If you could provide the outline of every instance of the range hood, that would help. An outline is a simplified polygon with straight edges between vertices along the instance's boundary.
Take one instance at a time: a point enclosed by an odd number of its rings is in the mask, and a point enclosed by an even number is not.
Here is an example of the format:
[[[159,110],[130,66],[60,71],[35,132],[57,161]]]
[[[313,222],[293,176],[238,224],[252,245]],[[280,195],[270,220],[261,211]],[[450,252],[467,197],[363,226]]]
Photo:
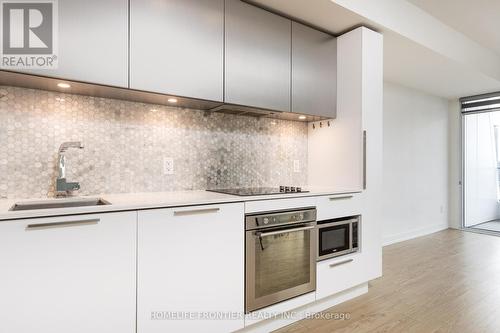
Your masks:
[[[229,104],[222,104],[210,110],[210,111],[220,113],[236,115],[241,115],[255,117],[259,118],[262,117],[270,117],[279,112],[263,109],[262,109],[245,106]]]
[[[329,118],[317,116],[301,114],[289,112],[285,112],[272,110],[261,108],[225,103],[217,106],[208,111],[219,113],[235,115],[255,117],[256,118],[269,118],[294,121],[307,122],[317,121],[329,119]]]
[[[21,87],[34,89],[38,89],[63,93],[115,99],[144,103],[188,108],[211,112],[260,118],[270,118],[306,122],[324,120],[328,118],[317,116],[307,115],[303,115],[296,113],[276,111],[267,109],[238,105],[184,97],[143,91],[125,88],[108,86],[75,81],[65,80],[15,72],[0,70],[0,85]],[[62,88],[57,85],[62,82],[68,83],[71,88]],[[178,101],[174,104],[168,101],[173,98]]]

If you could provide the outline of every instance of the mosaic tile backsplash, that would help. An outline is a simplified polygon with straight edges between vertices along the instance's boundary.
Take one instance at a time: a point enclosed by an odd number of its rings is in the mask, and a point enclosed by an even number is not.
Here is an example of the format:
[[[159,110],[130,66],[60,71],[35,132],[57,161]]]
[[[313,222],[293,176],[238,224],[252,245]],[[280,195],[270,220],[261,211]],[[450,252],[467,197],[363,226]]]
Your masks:
[[[304,186],[307,180],[307,124],[298,122],[229,115],[163,106],[5,86],[0,86],[0,198],[41,198],[54,196],[58,147],[61,143],[67,141],[82,141],[85,148],[81,150],[67,150],[67,180],[81,182],[80,195],[92,195],[106,193],[125,193],[258,186],[277,186],[281,184]],[[174,162],[174,175],[164,175],[164,158],[172,158]],[[293,172],[293,160],[299,160],[300,172]]]

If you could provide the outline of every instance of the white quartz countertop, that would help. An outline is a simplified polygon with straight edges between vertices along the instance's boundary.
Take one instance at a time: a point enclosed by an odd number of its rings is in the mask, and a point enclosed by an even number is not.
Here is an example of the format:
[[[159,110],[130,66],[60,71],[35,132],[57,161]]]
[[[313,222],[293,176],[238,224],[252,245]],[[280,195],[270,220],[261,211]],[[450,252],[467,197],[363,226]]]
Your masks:
[[[80,198],[100,198],[112,204],[108,205],[64,208],[57,208],[34,210],[9,211],[15,204],[21,202],[40,201],[44,199],[1,199],[0,202],[0,221],[6,220],[58,216],[123,211],[190,206],[253,201],[329,195],[337,195],[349,193],[355,193],[356,191],[343,190],[328,188],[306,188],[309,192],[253,196],[239,196],[210,192],[201,190],[195,191],[181,191],[161,192],[118,194],[102,194],[91,196],[83,196]],[[62,200],[60,199],[46,199],[44,200]]]

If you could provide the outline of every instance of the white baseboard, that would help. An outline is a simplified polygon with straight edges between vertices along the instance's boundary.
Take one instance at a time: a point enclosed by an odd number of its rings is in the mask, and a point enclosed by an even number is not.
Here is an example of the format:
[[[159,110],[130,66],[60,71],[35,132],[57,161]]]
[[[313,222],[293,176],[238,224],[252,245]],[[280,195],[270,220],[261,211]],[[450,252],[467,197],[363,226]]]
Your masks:
[[[289,312],[288,315],[293,314],[293,316],[281,317],[279,314],[276,318],[264,320],[252,325],[248,326],[243,329],[235,331],[239,333],[268,333],[291,324],[302,319],[304,319],[334,306],[362,295],[368,292],[368,282],[362,284],[336,294],[308,304]]]
[[[383,236],[383,246],[385,246],[404,241],[423,236],[450,228],[447,223],[445,224],[436,225],[432,226],[428,226],[423,228],[419,228],[411,230],[401,233],[385,236]]]

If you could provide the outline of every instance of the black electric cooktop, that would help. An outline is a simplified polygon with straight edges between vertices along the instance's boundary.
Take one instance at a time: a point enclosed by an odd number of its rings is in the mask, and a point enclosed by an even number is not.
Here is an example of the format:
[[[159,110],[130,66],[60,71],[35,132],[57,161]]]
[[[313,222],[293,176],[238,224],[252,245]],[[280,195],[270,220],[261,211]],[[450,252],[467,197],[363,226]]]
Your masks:
[[[301,187],[283,186],[278,187],[263,187],[245,188],[223,189],[217,189],[207,190],[207,191],[226,194],[241,196],[246,196],[269,195],[281,194],[298,193],[306,193],[310,191],[303,191]]]

